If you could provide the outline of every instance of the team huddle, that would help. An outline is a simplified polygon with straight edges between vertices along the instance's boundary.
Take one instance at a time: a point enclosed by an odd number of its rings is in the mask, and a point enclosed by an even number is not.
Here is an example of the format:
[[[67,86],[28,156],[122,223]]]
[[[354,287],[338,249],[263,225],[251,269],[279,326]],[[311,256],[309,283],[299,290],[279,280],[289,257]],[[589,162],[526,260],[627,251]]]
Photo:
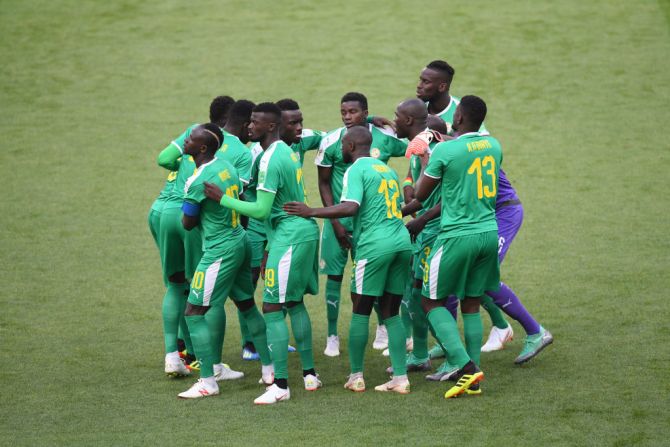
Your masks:
[[[288,383],[288,352],[298,351],[306,390],[314,391],[323,386],[313,360],[312,324],[302,297],[319,293],[319,273],[326,275],[327,340],[324,355],[335,357],[341,354],[337,328],[342,280],[349,257],[352,261],[350,289],[353,308],[348,337],[350,374],[343,388],[356,392],[365,392],[364,360],[373,310],[378,321],[373,346],[390,357],[389,381],[375,387],[378,392],[410,393],[409,371],[432,371],[432,359],[447,358],[426,380],[453,382],[444,398],[481,394],[480,353],[502,349],[514,334],[503,312],[519,323],[526,333],[524,347],[514,363],[525,363],[554,341],[552,335],[535,320],[510,287],[500,281],[500,265],[523,221],[523,206],[501,167],[503,156],[500,144],[485,128],[486,104],[477,96],[452,97],[449,92],[455,70],[445,61],[434,60],[421,71],[415,97],[398,104],[393,121],[368,115],[367,97],[354,91],[343,96],[340,105],[343,126],[327,133],[303,128],[303,115],[294,99],[257,104],[220,95],[211,102],[208,123],[191,125],[158,155],[158,164],[169,171],[165,185],[149,213],[149,226],[160,253],[165,291],[162,310],[165,347],[165,374],[184,377],[199,372],[201,378],[178,397],[198,398],[219,394],[218,381],[243,378],[221,360],[226,326],[225,302],[230,296],[238,310],[244,360],[260,360],[263,391],[254,404],[272,404],[290,399]],[[317,150],[318,190],[323,208],[308,207],[303,172],[305,151]],[[391,157],[408,157],[408,173],[403,181],[387,163]],[[493,328],[484,346],[480,305],[489,313]],[[257,307],[253,297],[260,277],[262,281],[262,310]],[[463,321],[463,340],[456,325],[459,304]],[[296,346],[289,346],[288,314]],[[437,342],[428,348],[428,331]],[[321,230],[315,218],[323,218]]]

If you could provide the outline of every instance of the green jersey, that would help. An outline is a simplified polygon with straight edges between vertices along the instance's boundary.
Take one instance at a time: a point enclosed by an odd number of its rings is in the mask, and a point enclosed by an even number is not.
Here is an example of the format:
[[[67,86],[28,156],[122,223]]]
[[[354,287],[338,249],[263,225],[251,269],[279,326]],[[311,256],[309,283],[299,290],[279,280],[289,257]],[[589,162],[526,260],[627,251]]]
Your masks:
[[[322,140],[315,161],[315,165],[323,167],[331,167],[331,186],[334,204],[337,204],[342,194],[343,177],[345,172],[351,165],[343,161],[342,154],[341,141],[346,132],[346,128],[342,127],[327,134]],[[385,129],[381,129],[370,124],[369,129],[372,135],[372,141],[370,153],[371,157],[382,161],[385,163],[392,157],[397,157],[404,156],[407,146],[407,142],[396,138]],[[352,227],[349,219],[339,219],[347,230],[351,231]]]
[[[502,152],[500,144],[495,138],[475,132],[460,135],[457,139],[440,143],[434,148],[424,174],[435,179],[441,179],[441,204],[440,234],[449,238],[497,230],[495,207],[499,171],[502,160]]]
[[[204,191],[206,182],[217,185],[226,195],[237,199],[242,187],[240,180],[234,167],[228,162],[215,157],[211,161],[200,166],[197,170],[186,182],[183,208],[185,215],[199,215],[203,242],[203,250],[207,250],[227,246],[234,246],[246,235],[240,223],[239,214],[206,197]]]
[[[359,204],[358,212],[353,218],[353,234],[355,251],[357,259],[373,258],[387,253],[405,250],[411,250],[410,236],[403,222],[401,211],[401,193],[396,173],[384,163],[371,157],[363,157],[356,160],[347,170],[343,179],[343,190],[340,201],[351,201]]]
[[[457,107],[460,103],[460,98],[455,97],[450,95],[450,99],[449,103],[445,109],[440,112],[435,114],[442,119],[446,123],[448,135],[453,135],[453,129],[452,127],[454,114]],[[484,134],[488,134],[488,133],[483,122],[478,132]],[[428,103],[425,104],[428,106]]]
[[[229,162],[237,170],[240,179],[244,185],[249,184],[252,162],[252,156],[249,148],[240,141],[238,137],[229,133],[222,129],[224,140],[221,147],[217,152],[216,157]]]
[[[169,171],[166,181],[163,188],[156,199],[153,203],[151,209],[159,211],[163,208],[165,202],[171,193],[174,188],[175,180],[177,176],[177,171]]]
[[[422,208],[416,213],[419,217],[435,206],[440,202],[440,188],[436,187],[427,199],[422,204]],[[421,174],[422,170],[420,157],[416,155],[412,155],[410,159],[410,169],[413,182],[416,184]],[[439,233],[440,229],[440,219],[436,218],[427,223],[422,232],[422,233],[431,235]],[[428,151],[430,155],[438,143],[434,141],[430,143]]]
[[[252,156],[252,163],[250,171],[250,179],[244,192],[245,200],[251,202],[255,202],[257,198],[256,190],[258,182],[258,178],[259,166],[263,150],[259,143],[254,143],[250,150],[251,158]],[[261,234],[265,234],[266,232],[264,222],[253,218],[249,218],[248,225],[248,230]]]
[[[188,155],[183,155],[175,178],[174,181],[174,185],[166,198],[164,208],[176,208],[181,207],[184,197],[184,189],[187,181],[194,173],[196,167],[192,157]],[[180,151],[183,154],[184,142],[194,128],[198,126],[198,124],[193,124],[182,133],[181,135],[171,142],[171,144],[176,146]]]
[[[294,152],[298,153],[300,157],[300,161],[301,165],[304,164],[304,157],[306,152],[311,150],[315,150],[319,148],[322,140],[326,133],[320,131],[316,131],[311,129],[303,129],[300,142],[292,144],[291,148]]]
[[[259,166],[257,190],[262,190],[275,194],[269,219],[269,225],[268,238],[273,247],[278,246],[286,246],[301,242],[319,240],[319,230],[315,220],[287,214],[283,209],[283,205],[287,202],[293,201],[304,202],[305,198],[304,191],[304,182],[302,168],[298,155],[287,145],[281,141],[276,141],[267,148],[261,157]]]

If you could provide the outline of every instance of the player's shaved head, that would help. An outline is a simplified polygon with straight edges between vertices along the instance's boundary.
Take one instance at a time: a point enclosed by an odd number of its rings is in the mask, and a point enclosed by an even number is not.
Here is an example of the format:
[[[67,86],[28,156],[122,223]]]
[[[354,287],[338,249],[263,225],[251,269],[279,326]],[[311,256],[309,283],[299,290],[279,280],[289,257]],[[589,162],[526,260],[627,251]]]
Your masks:
[[[426,129],[426,119],[428,114],[425,103],[421,100],[413,97],[402,102],[397,106],[395,113],[395,125],[398,138],[412,138],[417,134]]]
[[[363,148],[365,147],[369,148],[372,143],[372,136],[370,132],[367,127],[361,126],[355,126],[347,130],[347,134],[342,138],[352,142],[355,146]]]
[[[448,133],[446,122],[439,117],[435,115],[429,114],[427,118],[427,127],[432,130],[436,131],[444,135]]]
[[[363,156],[369,156],[370,152],[370,147],[372,143],[372,136],[367,127],[361,126],[353,126],[348,128],[346,133],[342,139],[342,158],[345,163],[350,163]]]
[[[220,148],[224,138],[223,134],[219,126],[213,123],[206,123],[202,125],[197,127],[194,131],[202,132],[204,139],[205,143],[207,146],[208,152],[214,153]]]
[[[413,98],[404,101],[400,103],[397,109],[404,114],[411,117],[415,120],[420,121],[426,121],[428,114],[425,103],[417,98]]]
[[[266,120],[275,124],[279,125],[281,120],[281,110],[275,103],[269,102],[257,104],[253,109],[253,114],[264,114]]]

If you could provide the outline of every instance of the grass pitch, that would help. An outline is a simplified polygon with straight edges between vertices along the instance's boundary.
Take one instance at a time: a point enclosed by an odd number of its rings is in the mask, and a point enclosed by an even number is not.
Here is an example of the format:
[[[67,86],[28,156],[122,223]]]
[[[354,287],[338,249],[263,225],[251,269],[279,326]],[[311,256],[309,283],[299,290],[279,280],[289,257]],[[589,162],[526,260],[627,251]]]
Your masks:
[[[3,1],[1,10],[0,129],[4,137],[0,158],[4,188],[0,234],[0,333],[4,366],[0,371],[0,443],[8,445],[305,445],[411,444],[416,445],[663,445],[670,434],[670,332],[668,321],[670,247],[667,231],[670,148],[664,135],[670,115],[670,45],[668,1],[459,2],[183,2],[170,0],[161,2]],[[444,388],[413,374],[410,396],[387,396],[371,390],[358,396],[341,389],[347,372],[346,337],[350,310],[345,297],[340,322],[344,351],[339,359],[324,358],[325,314],[323,296],[306,298],[313,322],[317,366],[325,388],[313,394],[301,390],[297,354],[290,357],[292,401],[269,408],[256,408],[258,364],[240,360],[237,318],[230,311],[224,358],[249,378],[221,385],[222,396],[191,403],[175,399],[193,380],[167,380],[163,375],[160,306],[163,293],[157,253],[146,226],[146,214],[166,175],[154,164],[157,153],[189,124],[206,119],[210,98],[221,93],[259,101],[293,97],[301,103],[308,127],[325,130],[339,127],[339,97],[350,89],[366,93],[372,113],[391,116],[397,102],[412,96],[420,68],[436,57],[446,59],[457,69],[452,94],[480,94],[489,104],[488,128],[503,144],[505,169],[525,204],[526,221],[502,269],[503,279],[515,289],[528,308],[555,336],[556,343],[525,367],[511,364],[523,343],[522,329],[514,323],[517,338],[506,351],[483,355],[484,396],[444,401]],[[366,380],[371,385],[383,382],[388,361],[370,349],[366,361]],[[313,200],[317,201],[316,172],[309,154],[304,175]],[[405,161],[395,160],[392,165],[404,173]]]

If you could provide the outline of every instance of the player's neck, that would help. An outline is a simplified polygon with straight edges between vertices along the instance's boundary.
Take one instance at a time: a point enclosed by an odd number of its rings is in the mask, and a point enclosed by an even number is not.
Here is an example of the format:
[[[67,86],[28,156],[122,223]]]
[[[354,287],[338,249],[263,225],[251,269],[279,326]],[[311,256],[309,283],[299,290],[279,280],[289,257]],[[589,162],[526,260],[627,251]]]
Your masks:
[[[228,133],[234,136],[239,138],[241,133],[239,127],[240,126],[236,126],[229,124],[231,123],[226,123],[226,125],[222,127],[223,130]]]
[[[414,139],[417,135],[426,130],[427,126],[425,123],[423,125],[419,126],[412,127],[412,128],[408,130],[408,139],[410,140]]]
[[[357,160],[361,158],[370,157],[370,150],[368,149],[369,150],[358,152],[354,152],[352,155],[352,163],[356,162]]]
[[[437,114],[445,109],[449,105],[451,98],[448,91],[436,98],[431,99],[428,104],[428,112],[431,114]]]
[[[280,140],[278,134],[267,134],[260,142],[261,146],[264,150],[268,149],[273,143]]]
[[[203,154],[199,154],[194,157],[194,161],[196,165],[196,167],[200,167],[200,166],[209,162],[214,159],[214,155],[212,154],[207,153]]]

